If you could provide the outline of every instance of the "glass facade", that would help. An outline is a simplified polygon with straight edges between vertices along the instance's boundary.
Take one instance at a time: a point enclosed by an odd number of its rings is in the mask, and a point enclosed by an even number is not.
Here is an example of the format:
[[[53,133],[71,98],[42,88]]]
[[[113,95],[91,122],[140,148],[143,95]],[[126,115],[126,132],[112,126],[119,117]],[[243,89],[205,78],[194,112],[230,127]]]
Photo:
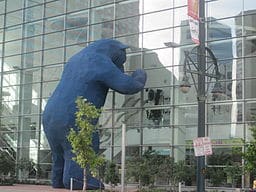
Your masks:
[[[190,77],[191,89],[187,94],[183,94],[179,89],[183,74],[184,51],[195,47],[191,40],[188,23],[187,10],[187,0],[53,0],[0,0],[0,7],[0,91],[1,99],[0,122],[0,149],[7,152],[17,165],[25,161],[33,161],[35,167],[27,171],[16,166],[16,174],[19,180],[29,179],[50,180],[51,162],[51,152],[43,131],[41,116],[48,99],[51,95],[59,80],[66,61],[73,55],[89,43],[102,38],[114,38],[130,46],[128,50],[125,70],[128,74],[138,68],[146,69],[148,79],[144,90],[134,95],[123,95],[110,90],[99,122],[101,139],[101,150],[105,157],[117,163],[121,163],[121,129],[122,123],[126,124],[127,148],[126,152],[127,159],[140,155],[149,149],[173,158],[175,162],[185,161],[186,166],[192,166],[194,159],[192,141],[197,135],[197,102],[195,85]],[[234,146],[244,151],[244,141],[250,141],[251,137],[249,128],[254,121],[256,106],[256,79],[256,22],[256,7],[255,0],[208,0],[206,4],[206,43],[216,56],[221,74],[221,84],[225,89],[224,94],[218,97],[213,97],[211,91],[215,82],[207,77],[206,82],[208,89],[206,108],[206,135],[211,138],[213,145],[213,155],[206,158],[206,163],[210,173],[207,177],[208,185],[248,187],[250,183],[248,176],[241,173],[239,178],[234,182],[228,174],[224,174],[222,182],[215,183],[212,177],[214,172],[223,171],[227,166],[226,161],[221,158],[225,156],[230,159],[229,167],[243,167],[243,159],[233,153]],[[177,43],[177,47],[166,47],[167,42]],[[133,178],[126,178],[128,182],[138,182]],[[193,177],[187,184],[195,184]]]

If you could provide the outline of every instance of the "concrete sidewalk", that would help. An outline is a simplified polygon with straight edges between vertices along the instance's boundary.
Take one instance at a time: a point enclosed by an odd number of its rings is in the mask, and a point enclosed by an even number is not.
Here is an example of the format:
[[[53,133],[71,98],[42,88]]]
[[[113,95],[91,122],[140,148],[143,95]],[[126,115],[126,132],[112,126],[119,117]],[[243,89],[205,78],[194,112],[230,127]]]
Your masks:
[[[70,192],[70,190],[66,189],[55,189],[50,186],[46,185],[37,185],[19,184],[15,184],[12,186],[0,186],[0,192]],[[126,192],[135,192],[137,191],[137,187],[135,186],[126,186],[125,189]],[[121,191],[121,186],[117,186],[113,189],[111,190],[118,192],[116,191]],[[109,190],[112,188],[108,185],[105,185],[105,187],[108,191]],[[82,190],[80,190],[74,190],[71,192],[78,192]],[[104,191],[103,189],[102,191]]]
[[[68,192],[71,190],[63,189],[54,189],[50,186],[44,185],[33,185],[19,184],[15,184],[12,186],[0,186],[0,192]]]

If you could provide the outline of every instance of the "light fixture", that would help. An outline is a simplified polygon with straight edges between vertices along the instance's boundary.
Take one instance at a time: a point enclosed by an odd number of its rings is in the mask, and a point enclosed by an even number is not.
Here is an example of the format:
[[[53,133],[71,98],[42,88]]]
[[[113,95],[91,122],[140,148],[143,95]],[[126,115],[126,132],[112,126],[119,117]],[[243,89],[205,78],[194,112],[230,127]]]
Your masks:
[[[189,78],[185,73],[182,79],[182,81],[180,85],[180,89],[182,93],[188,93],[189,90],[191,86],[189,82]]]

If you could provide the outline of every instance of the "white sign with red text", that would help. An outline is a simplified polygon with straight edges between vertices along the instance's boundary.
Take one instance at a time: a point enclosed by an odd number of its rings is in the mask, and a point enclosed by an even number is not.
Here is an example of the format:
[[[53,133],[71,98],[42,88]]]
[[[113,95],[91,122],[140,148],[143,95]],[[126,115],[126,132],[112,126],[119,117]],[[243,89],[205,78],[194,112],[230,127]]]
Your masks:
[[[193,140],[193,144],[194,148],[195,156],[205,156],[212,155],[212,148],[211,141],[209,137],[199,137]]]

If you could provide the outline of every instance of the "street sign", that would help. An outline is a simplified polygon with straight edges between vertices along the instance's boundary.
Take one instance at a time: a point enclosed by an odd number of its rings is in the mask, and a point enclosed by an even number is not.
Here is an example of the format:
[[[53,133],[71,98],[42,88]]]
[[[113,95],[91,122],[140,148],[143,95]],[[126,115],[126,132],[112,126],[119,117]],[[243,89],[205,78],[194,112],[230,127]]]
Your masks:
[[[205,156],[212,155],[212,148],[211,141],[209,137],[199,137],[193,140],[193,144],[194,148],[195,156]]]

